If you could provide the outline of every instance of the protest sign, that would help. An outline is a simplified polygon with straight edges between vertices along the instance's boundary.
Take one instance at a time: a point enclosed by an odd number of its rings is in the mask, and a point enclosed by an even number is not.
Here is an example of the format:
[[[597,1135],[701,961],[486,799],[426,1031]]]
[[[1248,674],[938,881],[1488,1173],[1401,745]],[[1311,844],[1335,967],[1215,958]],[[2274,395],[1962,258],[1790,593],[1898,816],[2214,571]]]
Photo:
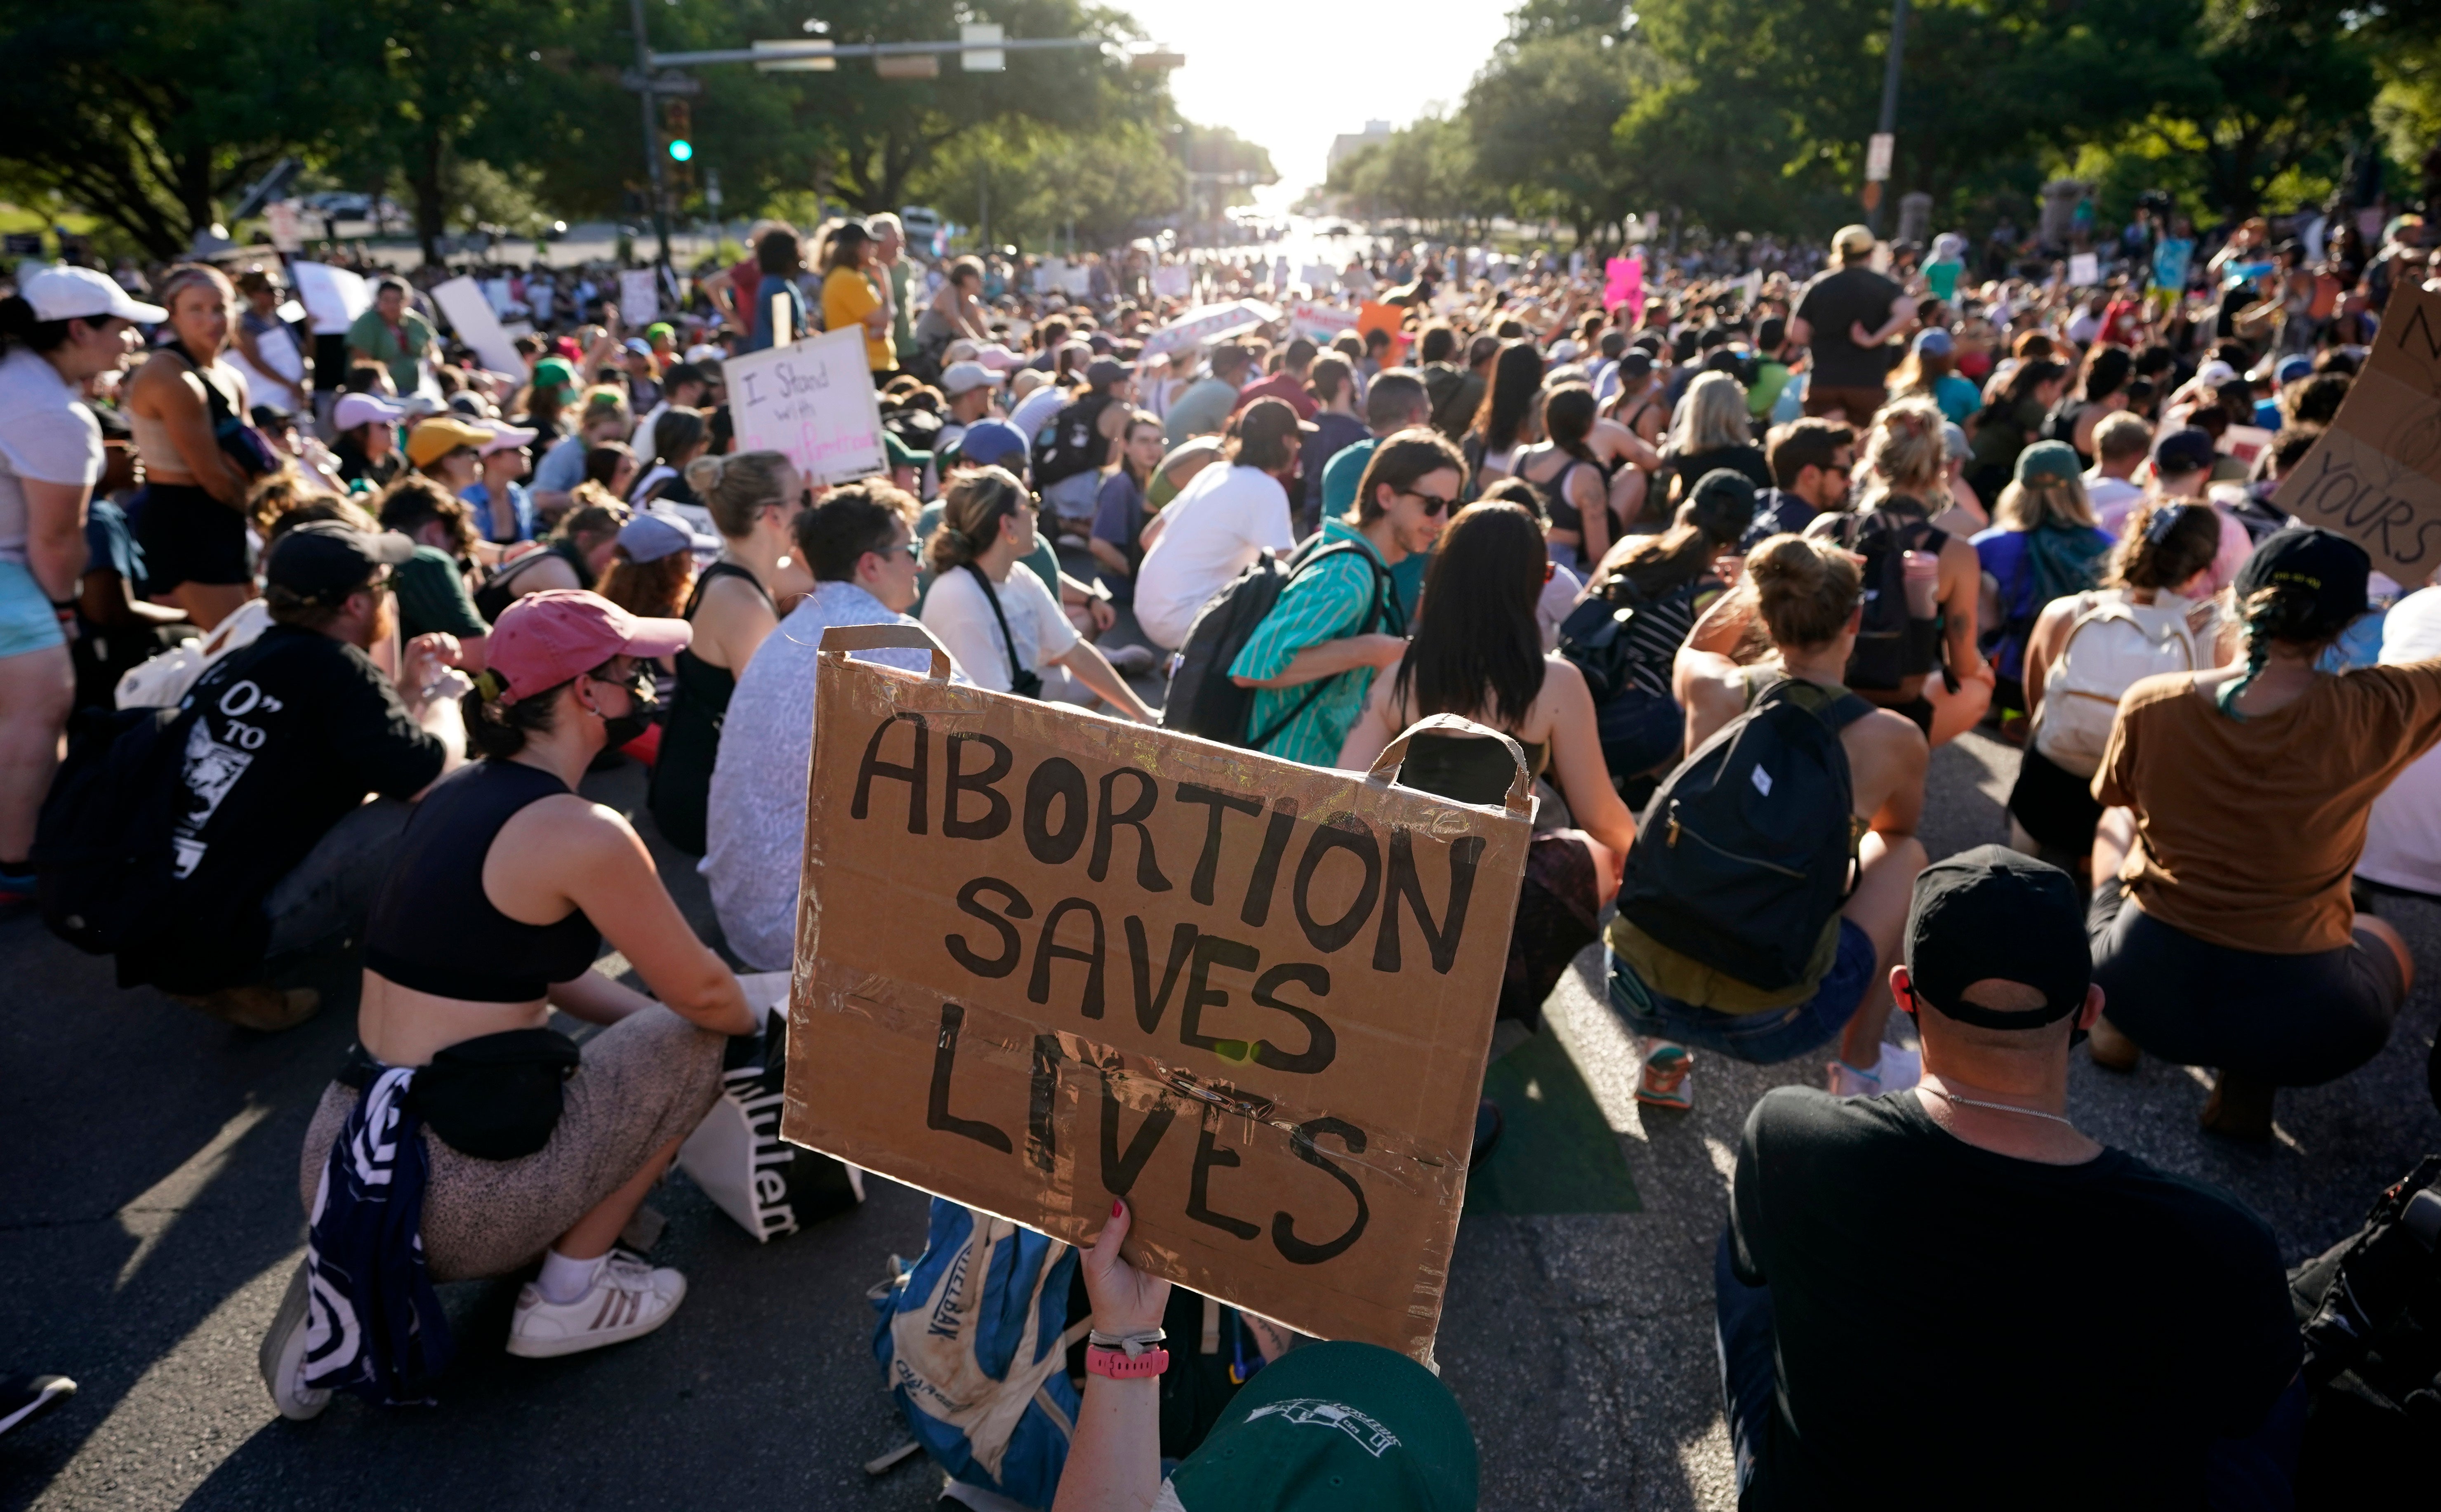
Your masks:
[[[886,461],[878,403],[868,368],[860,324],[728,359],[723,368],[738,451],[775,450],[784,453],[808,480],[833,484],[884,472]]]
[[[2441,296],[2401,281],[2382,318],[2365,366],[2356,378],[2331,424],[2300,463],[2285,477],[2273,504],[2305,524],[2320,526],[2356,540],[2372,557],[2374,567],[2411,589],[2426,584],[2441,567]]]
[[[2225,427],[2216,443],[2217,450],[2251,468],[2275,440],[2275,432],[2252,425],[2230,424]]]
[[[1186,312],[1145,339],[1142,351],[1144,357],[1189,350],[1278,320],[1279,310],[1253,299],[1239,299],[1223,304],[1199,307]]]
[[[1158,265],[1152,270],[1151,280],[1152,290],[1156,296],[1168,298],[1185,297],[1189,293],[1192,280],[1192,268],[1183,263]]]
[[[1307,300],[1298,300],[1289,305],[1289,316],[1293,332],[1322,345],[1342,333],[1357,329],[1359,318],[1357,312]]]
[[[949,683],[949,658],[918,629],[862,625],[826,631],[820,652],[783,1132],[787,1140],[1073,1243],[1090,1243],[1121,1195],[1134,1212],[1128,1257],[1145,1269],[1320,1337],[1367,1341],[1429,1362],[1463,1197],[1474,1118],[1530,831],[1531,803],[1522,751],[1503,736],[1519,773],[1503,806],[1472,807],[1392,784],[1408,740],[1395,741],[1369,775],[1316,768],[1050,704]],[[850,661],[845,653],[889,644],[931,649],[930,678]]]
[[[660,296],[656,270],[652,268],[623,270],[620,274],[619,307],[622,324],[638,331],[660,317]]]
[[[1308,263],[1303,266],[1299,275],[1299,281],[1314,294],[1319,295],[1328,293],[1337,288],[1338,279],[1336,273],[1327,265]]]
[[[1643,265],[1640,257],[1614,257],[1606,262],[1603,304],[1606,311],[1628,307],[1632,319],[1640,318],[1643,305]]]
[[[293,254],[303,247],[302,217],[298,203],[293,200],[278,200],[265,207],[264,214],[266,233],[275,249],[284,254]]]
[[[370,288],[365,279],[350,270],[300,260],[290,264],[290,275],[295,287],[311,318],[311,328],[314,334],[342,334],[371,304]]]
[[[2071,254],[2068,261],[2067,279],[2070,286],[2083,288],[2097,285],[2100,281],[2098,255],[2091,253]]]
[[[2151,279],[2154,286],[2172,291],[2181,291],[2185,288],[2195,245],[2193,239],[2166,238],[2154,246],[2151,262]]]
[[[472,277],[461,276],[436,286],[430,293],[461,341],[471,350],[487,369],[522,379],[528,369],[509,339],[480,285]]]
[[[1362,335],[1377,330],[1384,332],[1390,338],[1392,359],[1398,359],[1403,352],[1406,342],[1401,327],[1408,311],[1404,306],[1367,299],[1362,306],[1354,327]]]

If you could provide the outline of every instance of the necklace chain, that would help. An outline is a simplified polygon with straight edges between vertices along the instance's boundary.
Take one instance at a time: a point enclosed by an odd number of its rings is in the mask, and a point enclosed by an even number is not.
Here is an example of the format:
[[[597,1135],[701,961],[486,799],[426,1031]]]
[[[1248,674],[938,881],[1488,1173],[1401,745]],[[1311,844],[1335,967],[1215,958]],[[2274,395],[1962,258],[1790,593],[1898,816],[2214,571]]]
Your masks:
[[[1917,1089],[1935,1096],[1954,1105],[1966,1106],[2012,1113],[2047,1120],[2073,1128],[2072,1121],[2063,1116],[2041,1110],[1997,1103],[1965,1098],[1940,1089],[1919,1083]]]

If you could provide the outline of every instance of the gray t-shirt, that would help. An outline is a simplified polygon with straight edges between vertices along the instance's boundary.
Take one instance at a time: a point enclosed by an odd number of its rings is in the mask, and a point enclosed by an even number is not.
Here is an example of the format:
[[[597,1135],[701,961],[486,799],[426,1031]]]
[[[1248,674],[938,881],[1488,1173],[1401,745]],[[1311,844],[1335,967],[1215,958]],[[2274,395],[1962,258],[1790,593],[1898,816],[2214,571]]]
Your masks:
[[[89,487],[100,477],[104,460],[99,425],[47,360],[31,351],[18,347],[0,361],[0,561],[25,564],[29,514],[22,479]]]

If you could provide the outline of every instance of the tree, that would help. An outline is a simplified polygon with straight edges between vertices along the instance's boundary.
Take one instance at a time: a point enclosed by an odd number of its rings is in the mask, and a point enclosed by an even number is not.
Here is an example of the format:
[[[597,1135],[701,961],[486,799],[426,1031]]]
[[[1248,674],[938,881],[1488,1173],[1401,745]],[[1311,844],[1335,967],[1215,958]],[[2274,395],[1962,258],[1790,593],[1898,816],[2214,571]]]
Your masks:
[[[1624,220],[1636,184],[1636,160],[1616,151],[1611,129],[1641,89],[1659,83],[1659,72],[1644,45],[1611,30],[1583,29],[1539,34],[1528,27],[1525,35],[1503,42],[1468,91],[1461,116],[1473,149],[1473,174],[1503,193],[1515,213],[1528,217],[1557,216],[1573,225],[1580,244],[1590,240],[1594,229]]]

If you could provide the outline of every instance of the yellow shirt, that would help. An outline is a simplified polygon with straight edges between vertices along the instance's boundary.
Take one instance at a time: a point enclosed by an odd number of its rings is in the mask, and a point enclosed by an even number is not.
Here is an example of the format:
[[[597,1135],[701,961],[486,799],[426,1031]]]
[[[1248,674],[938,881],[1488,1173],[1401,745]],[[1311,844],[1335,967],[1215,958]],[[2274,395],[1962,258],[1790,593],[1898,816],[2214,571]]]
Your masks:
[[[858,269],[835,268],[823,279],[822,304],[825,331],[837,331],[859,327],[867,316],[882,307],[881,297],[866,275]],[[896,367],[894,339],[887,324],[877,336],[867,328],[865,342],[869,369],[884,372]]]

